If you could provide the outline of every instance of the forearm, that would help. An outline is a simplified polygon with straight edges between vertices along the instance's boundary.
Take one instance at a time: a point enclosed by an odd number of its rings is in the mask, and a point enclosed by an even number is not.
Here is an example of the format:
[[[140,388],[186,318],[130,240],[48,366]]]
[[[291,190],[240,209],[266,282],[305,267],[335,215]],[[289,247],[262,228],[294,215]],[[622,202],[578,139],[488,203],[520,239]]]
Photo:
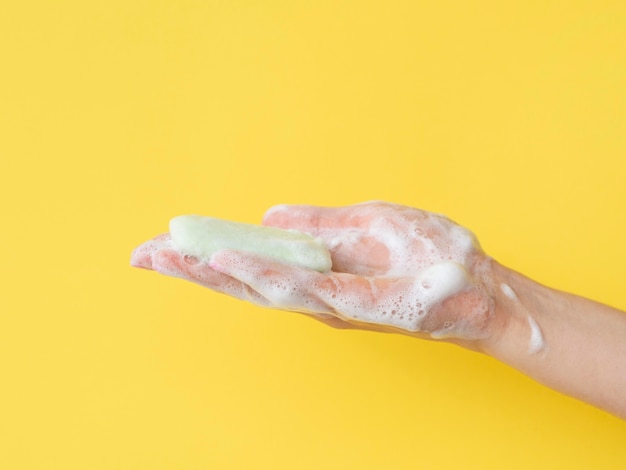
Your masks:
[[[494,337],[482,344],[481,348],[484,352],[509,365],[551,388],[601,408],[626,419],[626,313],[593,301],[545,287],[517,273],[494,262],[491,283],[495,300],[495,318],[498,323]]]

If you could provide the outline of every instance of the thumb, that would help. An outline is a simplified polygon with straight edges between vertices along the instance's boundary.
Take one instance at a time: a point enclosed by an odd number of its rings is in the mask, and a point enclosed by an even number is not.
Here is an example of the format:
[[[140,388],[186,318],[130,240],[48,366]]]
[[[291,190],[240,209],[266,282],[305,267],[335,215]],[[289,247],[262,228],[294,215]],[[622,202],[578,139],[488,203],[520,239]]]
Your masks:
[[[269,209],[265,214],[263,218],[262,224],[268,226],[284,229],[294,229],[315,236],[319,236],[330,231],[335,232],[345,228],[348,210],[348,207],[325,207],[305,205],[278,205]]]

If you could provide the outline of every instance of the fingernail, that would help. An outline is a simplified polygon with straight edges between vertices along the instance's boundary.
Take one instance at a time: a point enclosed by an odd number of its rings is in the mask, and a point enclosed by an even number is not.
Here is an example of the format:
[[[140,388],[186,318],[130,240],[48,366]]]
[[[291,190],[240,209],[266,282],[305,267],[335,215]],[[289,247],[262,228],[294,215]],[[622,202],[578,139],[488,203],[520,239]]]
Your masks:
[[[261,222],[264,223],[277,213],[283,213],[287,211],[288,206],[285,204],[280,204],[272,207],[267,210],[266,211]]]
[[[132,252],[130,262],[131,266],[138,268],[147,269],[152,269],[152,262],[151,255],[142,245]]]

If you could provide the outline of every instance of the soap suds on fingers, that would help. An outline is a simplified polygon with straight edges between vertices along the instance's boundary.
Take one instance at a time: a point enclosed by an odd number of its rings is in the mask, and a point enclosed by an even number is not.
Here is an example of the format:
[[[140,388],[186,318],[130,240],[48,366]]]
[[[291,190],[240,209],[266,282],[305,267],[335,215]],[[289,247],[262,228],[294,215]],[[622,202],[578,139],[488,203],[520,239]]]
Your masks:
[[[344,317],[364,322],[391,326],[412,332],[421,331],[423,323],[432,309],[444,300],[466,288],[470,281],[469,276],[463,267],[453,262],[434,265],[420,273],[417,278],[379,278],[359,285],[358,280],[350,278],[349,275],[338,275],[335,282],[327,288],[320,288],[320,294],[324,301]]]
[[[329,282],[320,284],[304,281],[293,271],[279,279],[258,272],[257,268],[239,260],[236,265],[222,266],[228,274],[244,281],[253,282],[253,287],[278,308],[289,310],[300,308],[311,311],[311,305],[303,305],[304,298],[319,297],[324,303],[327,310],[344,319],[373,324],[386,325],[412,332],[423,331],[430,332],[433,337],[472,336],[477,331],[470,318],[452,318],[440,321],[432,318],[433,311],[447,299],[475,287],[477,282],[470,273],[472,264],[480,248],[473,234],[445,217],[411,208],[381,203],[366,203],[346,208],[311,208],[307,206],[275,206],[267,212],[264,222],[278,221],[281,227],[292,226],[298,230],[308,232],[322,239],[333,255],[333,272],[327,274]],[[302,299],[293,298],[305,285],[308,292]],[[481,315],[489,308],[475,310]]]
[[[365,203],[344,208],[313,208],[309,206],[277,206],[268,211],[264,220],[270,226],[256,226],[197,216],[181,216],[171,220],[169,248],[181,254],[182,264],[176,265],[181,277],[207,269],[223,274],[246,286],[245,290],[228,290],[249,301],[248,290],[253,290],[266,306],[327,316],[331,314],[341,319],[392,327],[412,332],[424,332],[435,338],[456,337],[477,338],[492,313],[490,299],[481,286],[482,275],[477,275],[476,267],[481,255],[480,246],[472,233],[443,216],[407,207],[383,203]],[[465,305],[462,299],[472,299]],[[275,228],[272,221],[280,221]]]

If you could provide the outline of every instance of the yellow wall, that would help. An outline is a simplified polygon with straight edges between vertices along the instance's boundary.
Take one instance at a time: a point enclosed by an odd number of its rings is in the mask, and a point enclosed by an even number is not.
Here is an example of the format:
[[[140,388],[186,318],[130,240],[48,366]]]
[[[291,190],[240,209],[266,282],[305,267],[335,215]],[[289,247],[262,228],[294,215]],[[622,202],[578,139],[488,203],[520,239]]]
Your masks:
[[[129,267],[129,253],[135,245],[166,229],[170,216],[192,212],[257,223],[266,208],[280,202],[342,205],[378,198],[444,213],[476,232],[486,250],[496,259],[544,283],[626,309],[626,212],[626,3],[622,1],[401,1],[137,0],[79,1],[4,1],[0,18],[0,196],[2,203],[0,258],[0,469],[181,469],[626,468],[626,423],[545,388],[493,360],[452,346],[363,332],[334,331],[298,315],[260,309],[186,283]]]

